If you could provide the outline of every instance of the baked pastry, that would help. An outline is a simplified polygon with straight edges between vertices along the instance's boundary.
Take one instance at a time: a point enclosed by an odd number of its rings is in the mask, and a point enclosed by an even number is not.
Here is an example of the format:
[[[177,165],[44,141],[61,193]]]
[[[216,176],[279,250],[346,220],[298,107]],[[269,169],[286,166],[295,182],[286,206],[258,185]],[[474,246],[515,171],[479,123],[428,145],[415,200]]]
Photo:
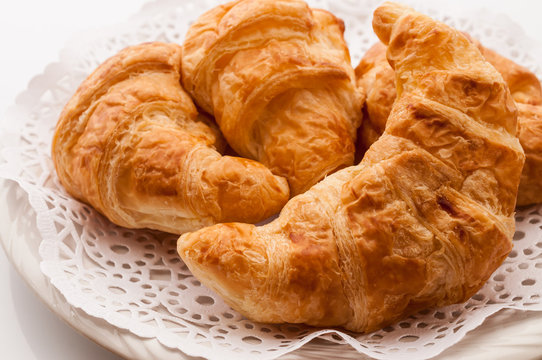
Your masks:
[[[489,49],[485,48],[476,42],[482,54],[503,76],[509,87],[518,109],[519,139],[526,156],[518,192],[517,205],[522,206],[542,202],[542,91],[540,82],[534,73]]]
[[[311,9],[302,0],[236,0],[210,10],[194,22],[189,29],[183,47],[183,85],[201,108],[214,116],[228,142],[236,152],[242,156],[260,161],[271,169],[273,173],[287,178],[293,195],[301,193],[327,175],[342,167],[353,165],[356,130],[360,123],[362,99],[356,88],[348,50],[343,37],[344,23],[327,11]]]
[[[389,46],[388,56],[397,73],[397,97],[384,134],[371,147],[360,164],[337,172],[288,202],[277,219],[262,227],[242,223],[221,224],[182,235],[178,242],[178,252],[195,276],[222,296],[229,305],[253,320],[273,323],[286,322],[325,326],[341,326],[349,330],[367,332],[383,327],[420,309],[465,301],[477,291],[506,257],[512,247],[515,202],[524,155],[517,137],[516,109],[505,82],[492,66],[487,63],[473,44],[459,32],[401,5],[386,3],[375,11],[373,25],[378,37]]]
[[[91,205],[115,223],[128,228],[151,228],[179,234],[219,222],[234,221],[258,222],[279,211],[290,196],[286,179],[275,176],[262,164],[245,159],[222,156],[218,151],[224,148],[225,142],[217,128],[211,120],[199,114],[188,94],[183,90],[180,83],[181,46],[155,42],[126,48],[99,66],[82,84],[63,110],[53,139],[52,156],[61,183],[72,196]]]
[[[386,123],[396,97],[395,80],[395,74],[392,68],[389,64],[386,55],[387,47],[379,41],[371,47],[363,57],[358,65],[355,69],[355,73],[358,86],[363,89],[366,95],[365,102],[363,106],[363,122],[358,130],[357,145],[357,152],[362,156],[372,144],[381,136],[385,129]]]
[[[522,173],[517,202],[518,206],[542,202],[542,93],[540,82],[535,75],[527,69],[483,46],[478,41],[470,39],[475,43],[482,54],[501,74],[506,82],[516,103],[519,112],[520,142],[524,150],[526,157],[525,165]],[[395,75],[386,58],[386,46],[378,42],[369,50],[356,68],[356,73],[358,85],[365,90],[367,95],[364,107],[364,120],[358,132],[358,158],[380,137],[383,132],[396,95],[395,84]]]
[[[533,204],[542,202],[542,105],[534,105],[521,103],[517,102],[519,127],[519,139],[526,156],[525,163],[522,172],[517,201],[517,205],[521,206]]]

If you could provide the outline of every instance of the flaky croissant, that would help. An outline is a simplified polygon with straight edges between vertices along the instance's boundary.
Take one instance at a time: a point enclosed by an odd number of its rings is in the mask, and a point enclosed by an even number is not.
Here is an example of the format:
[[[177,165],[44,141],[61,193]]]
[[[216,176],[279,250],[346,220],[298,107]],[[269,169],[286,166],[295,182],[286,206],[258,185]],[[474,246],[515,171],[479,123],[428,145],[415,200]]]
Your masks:
[[[380,39],[389,46],[389,59],[397,73],[398,97],[384,133],[373,145],[359,165],[347,168],[329,176],[305,193],[290,200],[276,220],[262,227],[237,223],[217,225],[180,236],[178,243],[179,254],[195,276],[222,296],[228,304],[246,316],[257,321],[303,323],[321,326],[340,326],[353,331],[372,331],[420,309],[465,301],[480,288],[511,251],[514,228],[513,213],[524,155],[517,138],[516,109],[505,82],[466,37],[445,25],[399,5],[387,3],[375,10],[373,26]]]
[[[60,181],[70,194],[76,198],[90,204],[116,224],[131,228],[151,228],[179,234],[219,222],[234,221],[258,222],[279,211],[290,196],[286,179],[275,176],[263,164],[243,159],[223,156],[217,151],[224,147],[225,142],[215,125],[208,119],[199,115],[195,106],[180,84],[181,48],[178,44],[147,43],[127,48],[100,65],[81,85],[61,114],[53,141],[52,156]]]
[[[362,98],[356,87],[348,50],[343,38],[344,24],[329,12],[311,9],[301,0],[237,0],[210,10],[193,23],[188,31],[183,48],[183,83],[186,90],[192,94],[197,104],[207,112],[214,115],[219,126],[232,148],[242,156],[258,160],[267,166],[276,174],[287,178],[293,195],[301,193],[333,171],[354,164],[356,130],[360,123]]]
[[[540,82],[534,73],[489,49],[482,46],[478,41],[472,40],[485,58],[490,63],[501,73],[509,88],[518,108],[518,118],[520,130],[519,136],[520,142],[524,150],[526,157],[518,193],[517,205],[525,205],[542,202],[542,92]],[[396,97],[395,82],[395,75],[386,58],[386,48],[382,43],[377,43],[369,50],[356,68],[357,84],[364,89],[367,95],[363,110],[365,115],[363,123],[358,132],[358,152],[362,154],[378,139],[383,132],[394,101]]]

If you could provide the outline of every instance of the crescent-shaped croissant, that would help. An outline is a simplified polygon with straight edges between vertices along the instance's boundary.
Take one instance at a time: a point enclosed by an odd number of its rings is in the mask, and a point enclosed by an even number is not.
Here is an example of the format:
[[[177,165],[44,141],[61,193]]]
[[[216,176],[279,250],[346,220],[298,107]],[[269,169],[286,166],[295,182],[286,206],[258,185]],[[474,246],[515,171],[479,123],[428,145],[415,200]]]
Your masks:
[[[518,109],[518,118],[520,130],[519,139],[525,153],[526,157],[518,193],[517,205],[525,205],[542,202],[542,91],[540,82],[535,75],[527,69],[483,46],[478,41],[470,40],[475,43],[486,60],[494,66],[497,71],[501,73],[509,88]],[[364,120],[358,132],[358,153],[363,154],[383,133],[396,96],[395,83],[395,75],[386,57],[386,46],[377,42],[366,54],[356,68],[357,84],[364,89],[367,95],[363,110],[364,114]]]
[[[356,88],[348,50],[343,38],[344,24],[329,12],[310,9],[302,0],[237,0],[210,10],[193,23],[187,33],[183,48],[183,84],[199,106],[214,116],[228,142],[236,152],[245,157],[258,160],[271,169],[273,173],[287,178],[293,195],[301,193],[333,171],[354,164],[356,130],[361,120],[362,96]]]
[[[398,95],[383,136],[373,144],[359,165],[344,169],[328,177],[303,194],[291,199],[276,220],[264,226],[237,223],[217,225],[180,236],[178,243],[179,254],[195,276],[222,296],[228,304],[246,316],[257,321],[303,323],[321,326],[340,326],[353,331],[372,331],[421,309],[465,301],[480,288],[511,251],[514,228],[513,213],[524,155],[517,138],[516,108],[505,82],[465,36],[447,26],[399,5],[387,3],[375,10],[373,25],[376,33],[384,43],[389,44],[389,59],[397,74]]]
[[[131,228],[151,228],[179,234],[223,221],[258,222],[279,211],[290,195],[286,180],[274,175],[262,164],[244,159],[222,156],[218,151],[225,147],[225,142],[213,122],[200,115],[189,96],[180,85],[181,49],[179,45],[155,42],[126,48],[102,64],[85,80],[65,107],[58,122],[52,148],[52,156],[60,181],[69,193],[76,198],[90,204],[116,224]]]

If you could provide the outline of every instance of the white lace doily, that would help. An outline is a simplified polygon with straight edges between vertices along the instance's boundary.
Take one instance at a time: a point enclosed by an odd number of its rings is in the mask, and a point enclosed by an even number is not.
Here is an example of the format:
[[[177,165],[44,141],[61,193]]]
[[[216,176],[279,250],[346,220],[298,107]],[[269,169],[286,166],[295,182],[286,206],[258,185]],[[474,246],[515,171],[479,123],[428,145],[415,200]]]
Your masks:
[[[190,22],[217,2],[192,0],[186,1],[157,0],[146,7],[126,24],[76,39],[62,52],[60,62],[49,65],[43,74],[35,78],[9,114],[1,131],[3,147],[0,160],[0,177],[15,180],[28,193],[30,202],[37,214],[37,224],[43,238],[40,249],[42,271],[72,306],[143,338],[155,338],[166,347],[177,348],[190,355],[214,359],[236,358],[241,359],[271,359],[295,350],[312,339],[319,338],[335,343],[350,344],[353,352],[359,351],[375,358],[429,358],[458,342],[468,331],[480,325],[486,317],[503,308],[542,310],[542,206],[518,210],[513,252],[481,291],[466,303],[422,312],[380,331],[361,335],[337,329],[320,329],[297,325],[268,325],[249,321],[225,305],[223,301],[194,278],[176,254],[175,244],[177,237],[153,231],[137,231],[124,229],[112,224],[89,207],[70,198],[59,184],[50,157],[52,133],[60,111],[80,83],[98,64],[125,46],[152,40],[181,42]],[[520,29],[504,16],[483,12],[462,12],[440,2],[410,3],[419,10],[471,34],[485,45],[531,69],[540,77],[542,73],[536,60],[542,52],[537,44],[525,38]],[[328,9],[345,21],[347,39],[355,66],[361,56],[376,40],[370,25],[376,1],[336,0],[308,1],[313,6]]]

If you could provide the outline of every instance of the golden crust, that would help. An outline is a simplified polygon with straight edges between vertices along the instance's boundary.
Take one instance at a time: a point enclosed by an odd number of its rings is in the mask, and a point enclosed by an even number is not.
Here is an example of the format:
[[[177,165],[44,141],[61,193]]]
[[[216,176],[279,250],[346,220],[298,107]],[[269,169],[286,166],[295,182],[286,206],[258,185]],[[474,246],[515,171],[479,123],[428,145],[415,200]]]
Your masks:
[[[465,301],[480,288],[511,250],[514,227],[513,213],[524,155],[516,137],[517,112],[503,78],[483,58],[473,44],[457,31],[402,6],[387,3],[376,10],[373,25],[376,33],[389,47],[388,56],[398,76],[399,98],[395,103],[384,134],[372,145],[359,165],[346,168],[329,176],[306,192],[290,200],[276,220],[262,227],[237,223],[217,225],[181,236],[178,242],[178,253],[197,277],[224,297],[226,302],[246,316],[257,321],[304,323],[321,326],[340,326],[353,331],[372,331],[424,308]]]
[[[486,60],[494,66],[496,70],[500,73],[507,84],[514,99],[518,103],[536,105],[542,105],[542,92],[541,85],[535,74],[530,71],[526,68],[517,64],[511,60],[504,57],[492,50],[484,47],[477,40],[472,40],[476,45]]]
[[[214,115],[225,137],[234,150],[242,156],[260,161],[276,174],[287,178],[293,195],[301,193],[333,171],[352,164],[354,160],[356,130],[361,120],[361,95],[356,88],[348,50],[343,38],[344,24],[327,11],[311,10],[302,0],[237,0],[215,8],[202,15],[189,29],[183,47],[183,84],[201,108]]]
[[[286,180],[275,176],[266,168],[257,162],[219,155],[225,146],[225,141],[211,120],[199,114],[191,99],[180,85],[181,47],[175,44],[147,43],[125,49],[102,64],[81,85],[61,114],[53,140],[52,155],[60,181],[70,194],[76,198],[90,204],[116,224],[132,228],[146,227],[176,233],[193,230],[222,221],[235,221],[258,222],[279,211],[289,197]]]
[[[468,38],[474,42],[486,60],[494,66],[496,70],[500,72],[508,86],[513,97],[518,106],[520,134],[519,138],[526,156],[525,166],[523,170],[518,194],[517,205],[525,205],[542,202],[542,158],[541,154],[542,144],[542,92],[540,82],[532,72],[495,52],[482,46],[478,41]],[[386,46],[381,43],[377,43],[367,52],[356,69],[357,84],[366,91],[367,95],[363,110],[365,114],[363,123],[358,132],[357,152],[359,158],[383,133],[396,96],[395,81],[395,74],[386,57]]]
[[[542,202],[542,106],[519,103],[516,103],[519,111],[518,117],[520,129],[519,130],[519,136],[520,142],[525,152],[526,158],[524,167],[521,176],[517,202],[518,205],[527,205]]]
[[[365,102],[363,107],[364,115],[364,120],[358,131],[357,150],[360,154],[364,154],[367,150],[381,135],[384,131],[388,117],[396,97],[395,84],[395,75],[393,70],[387,61],[386,54],[387,47],[379,42],[370,48],[364,56],[355,70],[357,85],[365,91],[366,95]]]

